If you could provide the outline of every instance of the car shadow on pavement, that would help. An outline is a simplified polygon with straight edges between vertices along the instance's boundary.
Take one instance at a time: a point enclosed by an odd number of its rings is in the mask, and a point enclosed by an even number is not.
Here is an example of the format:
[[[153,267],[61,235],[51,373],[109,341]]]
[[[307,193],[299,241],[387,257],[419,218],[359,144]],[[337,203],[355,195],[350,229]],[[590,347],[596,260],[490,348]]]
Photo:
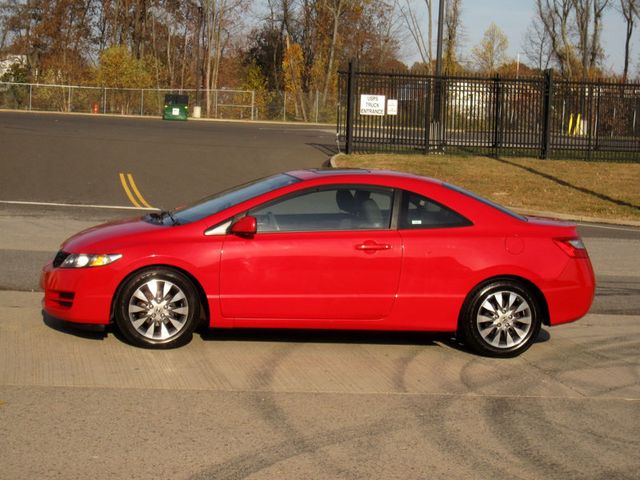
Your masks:
[[[448,347],[461,352],[470,354],[475,355],[464,343],[456,338],[450,334],[448,335],[442,334],[440,341]],[[541,328],[541,329],[534,343],[534,344],[543,343],[549,341],[551,337],[549,333],[545,328]]]
[[[424,346],[436,346],[436,342],[442,341],[448,334],[429,332],[409,332],[342,330],[288,329],[209,329],[201,326],[196,332],[205,341],[236,341],[259,342],[332,343],[355,344],[419,345]]]
[[[64,321],[51,316],[43,310],[42,312],[43,319],[43,323],[50,328],[59,332],[76,336],[82,338],[93,340],[104,340],[107,336],[109,332],[108,326],[100,325],[92,325],[76,324]]]

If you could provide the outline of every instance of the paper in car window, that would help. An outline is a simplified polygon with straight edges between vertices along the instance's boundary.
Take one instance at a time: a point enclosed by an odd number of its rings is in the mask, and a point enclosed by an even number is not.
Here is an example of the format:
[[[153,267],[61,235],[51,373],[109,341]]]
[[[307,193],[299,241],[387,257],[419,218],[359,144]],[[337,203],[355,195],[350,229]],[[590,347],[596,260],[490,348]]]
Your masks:
[[[411,223],[415,225],[418,224],[422,224],[422,221],[420,220],[412,220]]]

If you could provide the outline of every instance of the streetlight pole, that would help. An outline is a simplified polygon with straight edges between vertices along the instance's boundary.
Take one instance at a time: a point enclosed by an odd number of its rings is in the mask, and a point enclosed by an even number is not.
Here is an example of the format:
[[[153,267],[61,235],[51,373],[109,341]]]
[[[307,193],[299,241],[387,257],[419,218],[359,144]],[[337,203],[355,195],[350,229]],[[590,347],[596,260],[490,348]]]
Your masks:
[[[442,58],[444,21],[446,5],[445,0],[439,0],[437,43],[436,71],[434,103],[435,137],[438,150],[440,150],[443,142],[444,134],[443,136],[442,107],[442,94],[443,90],[442,73]]]
[[[442,75],[442,60],[443,38],[444,17],[445,13],[445,0],[439,0],[438,22],[437,39],[436,66],[436,70],[435,74],[438,77]]]

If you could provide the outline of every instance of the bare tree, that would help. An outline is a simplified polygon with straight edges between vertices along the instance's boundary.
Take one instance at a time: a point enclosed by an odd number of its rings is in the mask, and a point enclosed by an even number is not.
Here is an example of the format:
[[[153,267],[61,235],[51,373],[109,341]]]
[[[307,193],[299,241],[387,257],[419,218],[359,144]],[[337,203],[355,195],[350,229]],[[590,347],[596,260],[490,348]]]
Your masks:
[[[577,38],[577,47],[580,57],[580,61],[581,71],[583,78],[587,78],[594,70],[603,57],[603,52],[601,44],[601,39],[602,17],[609,3],[609,0],[573,0],[573,5]]]
[[[623,72],[623,81],[626,82],[628,77],[630,50],[630,43],[634,28],[636,18],[640,15],[639,10],[640,5],[640,0],[620,0],[618,10],[624,18],[626,26],[624,63]]]
[[[531,65],[540,70],[544,70],[548,69],[550,64],[552,55],[549,37],[546,33],[544,26],[539,19],[534,18],[527,29],[524,36],[524,45],[523,50],[527,59]]]
[[[462,0],[448,0],[445,22],[444,43],[444,52],[443,56],[444,64],[443,69],[445,74],[453,74],[457,68],[457,52],[460,46],[462,33],[461,17],[462,9]]]
[[[563,77],[571,77],[573,73],[573,67],[575,63],[575,54],[570,35],[570,22],[573,9],[573,0],[536,0],[536,7],[538,16],[543,25],[550,42],[551,49],[554,59],[557,63]]]
[[[600,65],[604,56],[601,40],[602,23],[604,14],[611,0],[536,0],[537,15],[543,26],[550,43],[552,55],[563,76],[568,78],[575,77],[590,78]]]
[[[203,62],[204,80],[206,88],[209,90],[218,88],[218,78],[220,65],[224,48],[228,40],[229,33],[228,30],[231,15],[239,10],[244,4],[246,0],[202,0],[201,6],[203,14],[203,30],[202,34],[203,42]],[[206,109],[208,115],[210,112],[211,100],[210,95],[206,95]]]
[[[482,40],[472,51],[472,55],[479,70],[484,73],[494,73],[507,59],[508,37],[495,23],[491,23],[485,32]]]
[[[405,0],[405,4],[401,4],[399,0],[396,0],[396,5],[405,24],[418,49],[422,62],[428,66],[429,72],[431,69],[431,63],[433,59],[432,48],[433,24],[432,18],[433,14],[432,9],[432,0],[425,0],[427,11],[427,39],[425,40],[424,35],[415,11],[410,0]]]
[[[325,78],[323,84],[324,85],[323,90],[322,100],[323,106],[326,102],[331,80],[333,75],[335,54],[341,17],[343,16],[345,5],[345,0],[323,0],[323,6],[329,10],[332,16],[333,28]]]

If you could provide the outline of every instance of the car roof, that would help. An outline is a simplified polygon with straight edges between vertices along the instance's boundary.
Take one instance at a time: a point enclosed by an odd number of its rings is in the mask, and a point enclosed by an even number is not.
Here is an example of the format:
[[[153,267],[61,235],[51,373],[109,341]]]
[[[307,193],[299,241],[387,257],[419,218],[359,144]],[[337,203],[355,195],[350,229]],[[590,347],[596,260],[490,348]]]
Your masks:
[[[362,176],[367,179],[405,179],[416,180],[437,185],[442,185],[441,181],[436,179],[409,173],[390,170],[360,169],[361,168],[324,168],[320,169],[317,168],[313,169],[308,169],[291,171],[286,173],[302,180],[310,180],[329,177],[353,177]]]

